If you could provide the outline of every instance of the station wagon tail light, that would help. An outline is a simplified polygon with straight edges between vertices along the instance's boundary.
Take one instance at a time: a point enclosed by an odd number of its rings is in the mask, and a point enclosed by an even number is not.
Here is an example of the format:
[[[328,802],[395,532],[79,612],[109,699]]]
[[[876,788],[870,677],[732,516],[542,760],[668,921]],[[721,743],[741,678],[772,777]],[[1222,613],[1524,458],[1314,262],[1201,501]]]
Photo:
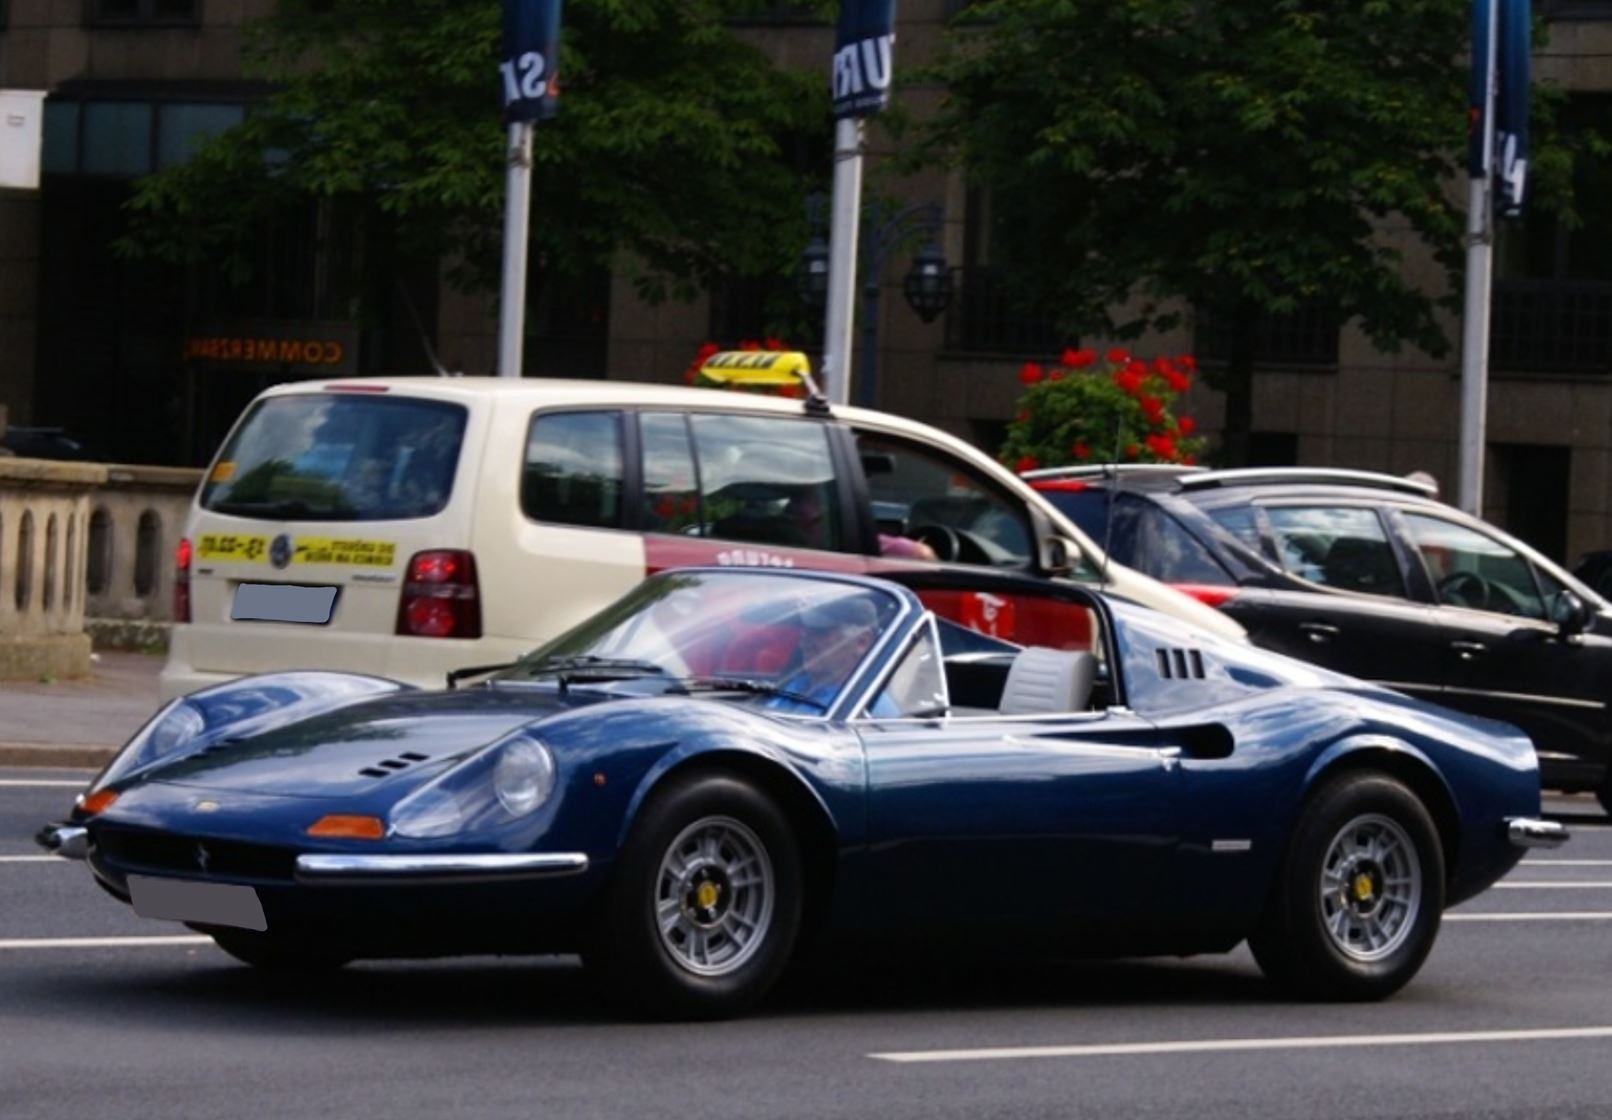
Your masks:
[[[1176,583],[1169,585],[1174,589],[1190,596],[1208,606],[1219,608],[1238,595],[1239,587],[1233,586]]]
[[[479,638],[482,633],[478,578],[473,554],[464,550],[429,550],[414,554],[409,563],[398,611],[396,633],[400,635],[439,638]]]
[[[176,623],[191,623],[191,569],[193,557],[193,546],[189,538],[182,538],[176,548],[175,559],[175,579],[173,599],[173,618]]]

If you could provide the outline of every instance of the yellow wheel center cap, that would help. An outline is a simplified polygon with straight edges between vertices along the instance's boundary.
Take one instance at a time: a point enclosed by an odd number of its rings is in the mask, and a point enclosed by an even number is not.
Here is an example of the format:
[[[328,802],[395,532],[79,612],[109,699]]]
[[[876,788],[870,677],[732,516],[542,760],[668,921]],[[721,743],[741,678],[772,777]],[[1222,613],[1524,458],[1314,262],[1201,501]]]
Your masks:
[[[695,901],[699,908],[708,910],[715,906],[719,900],[720,890],[716,883],[708,881],[703,883],[695,891]]]
[[[1367,874],[1361,873],[1354,878],[1353,891],[1357,900],[1362,902],[1370,900],[1374,894],[1374,889],[1371,877]]]

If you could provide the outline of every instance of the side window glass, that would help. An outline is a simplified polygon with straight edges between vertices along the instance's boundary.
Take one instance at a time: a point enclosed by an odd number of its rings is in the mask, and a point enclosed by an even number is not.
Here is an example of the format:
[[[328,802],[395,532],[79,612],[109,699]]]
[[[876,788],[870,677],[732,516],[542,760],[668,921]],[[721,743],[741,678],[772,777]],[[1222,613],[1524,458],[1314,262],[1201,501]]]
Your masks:
[[[933,627],[926,625],[921,634],[912,644],[885,685],[869,705],[868,714],[875,718],[911,717],[941,714],[948,708],[948,700],[939,647]]]
[[[1154,506],[1147,506],[1141,515],[1136,544],[1132,553],[1144,573],[1162,581],[1194,584],[1227,585],[1233,582],[1229,574],[1207,549],[1168,513]]]
[[[1538,619],[1547,617],[1531,565],[1516,552],[1488,536],[1444,520],[1415,514],[1406,514],[1405,521],[1432,580],[1441,604]]]
[[[582,526],[614,528],[621,526],[623,475],[620,416],[617,412],[567,412],[536,415],[529,430],[521,488],[522,511],[534,520]]]
[[[1405,593],[1400,569],[1376,512],[1359,507],[1309,507],[1267,506],[1265,512],[1271,526],[1281,566],[1291,574],[1320,585],[1353,592],[1403,597]]]
[[[678,413],[643,414],[640,418],[644,487],[642,523],[646,532],[700,534],[699,501],[693,455],[686,418]]]
[[[1034,545],[1026,513],[980,481],[966,464],[944,457],[944,453],[876,435],[857,433],[857,445],[878,525],[880,553],[1011,568],[1028,568],[1032,565]]]
[[[1258,556],[1265,556],[1261,535],[1253,506],[1244,505],[1217,508],[1205,511],[1211,519],[1236,538]]]
[[[722,415],[697,415],[691,418],[697,457],[707,536],[733,540],[829,550],[843,549],[840,509],[826,426],[814,421]]]

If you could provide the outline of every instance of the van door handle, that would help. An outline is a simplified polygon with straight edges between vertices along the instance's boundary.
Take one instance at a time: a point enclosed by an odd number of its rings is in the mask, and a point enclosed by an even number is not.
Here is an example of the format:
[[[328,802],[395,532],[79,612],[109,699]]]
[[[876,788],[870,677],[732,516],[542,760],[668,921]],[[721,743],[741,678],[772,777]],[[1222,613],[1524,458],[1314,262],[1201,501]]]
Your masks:
[[[1338,627],[1333,625],[1319,622],[1306,622],[1299,625],[1298,630],[1307,636],[1310,642],[1316,644],[1326,644],[1339,635],[1340,631]]]
[[[1450,648],[1455,651],[1462,661],[1472,661],[1487,650],[1487,645],[1482,642],[1466,640],[1455,640],[1450,643]]]

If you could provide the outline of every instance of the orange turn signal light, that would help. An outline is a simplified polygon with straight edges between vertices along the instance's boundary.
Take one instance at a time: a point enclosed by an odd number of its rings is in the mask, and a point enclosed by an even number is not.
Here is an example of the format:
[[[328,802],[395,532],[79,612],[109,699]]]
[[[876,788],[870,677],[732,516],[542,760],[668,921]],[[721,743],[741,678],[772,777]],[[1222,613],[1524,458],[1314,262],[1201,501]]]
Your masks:
[[[84,798],[77,808],[85,815],[96,815],[108,808],[119,798],[119,792],[109,789],[102,789]]]
[[[315,837],[332,838],[365,839],[373,840],[383,838],[386,830],[384,822],[375,816],[330,814],[321,818],[307,829],[307,835]]]

